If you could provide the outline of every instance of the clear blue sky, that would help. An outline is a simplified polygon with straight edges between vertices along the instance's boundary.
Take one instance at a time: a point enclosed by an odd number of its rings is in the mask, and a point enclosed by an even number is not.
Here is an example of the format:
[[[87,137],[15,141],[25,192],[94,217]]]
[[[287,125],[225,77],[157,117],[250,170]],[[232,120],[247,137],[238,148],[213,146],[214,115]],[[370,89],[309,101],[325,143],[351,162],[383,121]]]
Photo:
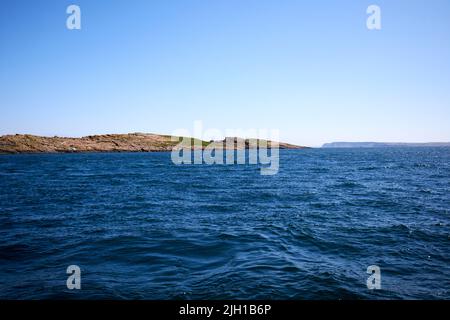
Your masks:
[[[27,133],[42,135],[81,136],[91,134],[137,132],[170,133],[179,128],[192,129],[194,120],[201,120],[207,128],[279,128],[283,141],[314,146],[333,141],[450,141],[450,0],[419,1],[411,0],[370,1],[354,0],[331,1],[269,0],[72,0],[34,1],[8,0],[0,4],[0,134]],[[380,5],[382,12],[382,31],[369,31],[366,27],[366,8],[371,4]],[[80,5],[82,14],[82,29],[70,31],[66,27],[66,7],[71,4]]]

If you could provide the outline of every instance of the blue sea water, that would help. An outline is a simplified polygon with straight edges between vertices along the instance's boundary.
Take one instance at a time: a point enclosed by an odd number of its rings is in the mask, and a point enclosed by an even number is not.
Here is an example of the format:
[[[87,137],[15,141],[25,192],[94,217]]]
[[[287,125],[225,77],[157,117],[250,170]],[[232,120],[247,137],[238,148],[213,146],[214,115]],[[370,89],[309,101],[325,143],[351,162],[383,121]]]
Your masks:
[[[450,148],[390,148],[386,149],[334,149],[280,150],[280,173],[263,177],[256,165],[194,165],[174,166],[168,153],[45,154],[0,156],[0,298],[15,299],[295,299],[450,299]],[[81,267],[81,290],[68,290],[66,269],[70,264]],[[377,264],[381,270],[381,290],[368,290],[366,268]]]

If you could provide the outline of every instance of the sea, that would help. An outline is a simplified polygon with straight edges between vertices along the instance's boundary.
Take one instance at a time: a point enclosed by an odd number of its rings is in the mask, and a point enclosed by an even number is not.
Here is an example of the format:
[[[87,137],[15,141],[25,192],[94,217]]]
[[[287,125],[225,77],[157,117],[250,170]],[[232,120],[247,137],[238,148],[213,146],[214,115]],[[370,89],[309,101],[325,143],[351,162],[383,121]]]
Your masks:
[[[169,153],[117,153],[0,155],[0,299],[286,299],[450,299],[450,148],[392,148],[280,150],[279,171],[274,175],[261,175],[259,165],[173,165]],[[74,266],[80,270],[73,273],[69,266]],[[79,288],[69,287],[78,281]]]

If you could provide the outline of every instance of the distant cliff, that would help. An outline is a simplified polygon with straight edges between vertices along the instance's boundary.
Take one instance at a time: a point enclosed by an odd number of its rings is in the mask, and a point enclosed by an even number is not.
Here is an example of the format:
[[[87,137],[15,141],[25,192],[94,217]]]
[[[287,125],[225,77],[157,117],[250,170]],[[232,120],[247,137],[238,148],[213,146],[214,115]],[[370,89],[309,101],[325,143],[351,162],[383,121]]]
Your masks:
[[[372,142],[333,142],[331,143],[327,143],[322,146],[322,148],[379,148],[400,147],[450,147],[450,142],[423,143],[394,143]]]
[[[80,138],[60,137],[46,137],[30,135],[6,135],[0,137],[0,153],[63,153],[86,152],[145,152],[170,151],[179,146],[180,140],[194,148],[203,148],[212,143],[192,138],[185,138],[177,137],[173,142],[170,135],[163,135],[139,133],[133,133],[131,134],[113,134],[88,136]],[[263,140],[247,140],[239,138],[226,138],[225,140],[212,142],[216,148],[222,147],[234,149],[243,148],[254,148],[255,142],[264,148]],[[279,149],[301,149],[305,147],[288,144],[279,142]],[[270,148],[272,143],[268,140],[267,144]]]

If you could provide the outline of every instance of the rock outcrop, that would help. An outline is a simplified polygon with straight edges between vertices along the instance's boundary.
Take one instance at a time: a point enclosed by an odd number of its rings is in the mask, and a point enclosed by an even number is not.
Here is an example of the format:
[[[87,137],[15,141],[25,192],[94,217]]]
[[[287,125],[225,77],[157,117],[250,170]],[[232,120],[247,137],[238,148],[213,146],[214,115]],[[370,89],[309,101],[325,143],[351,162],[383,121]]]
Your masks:
[[[146,152],[171,151],[175,148],[180,148],[180,141],[183,141],[183,145],[187,144],[193,148],[204,148],[212,142],[202,141],[197,139],[176,137],[174,140],[170,135],[164,135],[137,133],[131,134],[113,134],[86,136],[81,138],[59,137],[46,137],[31,135],[6,135],[0,137],[0,153],[63,153],[86,152]],[[217,141],[211,143],[216,147],[224,146],[224,148],[241,148],[254,148],[259,144],[262,148],[267,147],[271,148],[272,142],[261,140],[234,138],[227,138],[222,141]],[[278,143],[279,149],[301,149],[306,147],[293,145],[285,143]],[[233,139],[231,145],[229,139]]]

